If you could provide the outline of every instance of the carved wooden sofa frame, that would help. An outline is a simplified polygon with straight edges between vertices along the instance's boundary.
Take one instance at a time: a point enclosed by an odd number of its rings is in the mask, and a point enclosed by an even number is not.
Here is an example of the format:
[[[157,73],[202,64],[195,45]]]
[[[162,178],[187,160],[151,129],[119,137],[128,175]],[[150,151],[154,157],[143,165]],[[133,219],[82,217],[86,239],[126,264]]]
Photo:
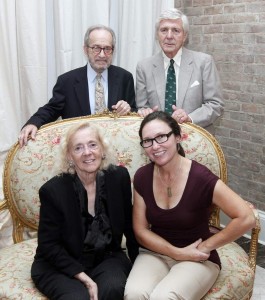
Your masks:
[[[30,269],[37,244],[36,231],[38,227],[39,213],[39,203],[38,190],[48,179],[55,175],[54,166],[59,155],[61,137],[70,126],[77,122],[88,121],[97,124],[103,131],[105,136],[111,140],[120,164],[128,168],[131,178],[140,166],[146,164],[148,160],[139,144],[138,130],[142,119],[134,114],[124,117],[119,117],[110,113],[103,115],[90,116],[58,121],[43,126],[38,132],[36,141],[29,140],[28,145],[20,150],[17,142],[9,151],[5,161],[3,183],[5,200],[0,205],[0,209],[9,208],[13,223],[13,238],[15,244],[0,250],[0,299],[47,299],[35,288],[30,276]],[[253,208],[258,225],[252,230],[249,253],[247,254],[239,245],[234,242],[218,249],[222,264],[222,270],[215,284],[203,299],[250,299],[252,293],[255,273],[258,237],[260,226],[257,211]],[[227,170],[225,158],[221,148],[216,139],[205,130],[193,124],[182,124],[182,145],[188,157],[205,165],[227,183]],[[219,208],[215,207],[212,212],[209,222],[210,226],[220,228]]]

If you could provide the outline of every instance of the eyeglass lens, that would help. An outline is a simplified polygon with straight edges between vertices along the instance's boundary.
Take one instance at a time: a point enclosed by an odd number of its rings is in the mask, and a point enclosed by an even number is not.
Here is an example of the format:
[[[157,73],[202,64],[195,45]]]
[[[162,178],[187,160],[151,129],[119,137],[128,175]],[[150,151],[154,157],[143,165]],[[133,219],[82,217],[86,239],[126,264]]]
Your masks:
[[[106,55],[110,55],[113,51],[113,48],[111,47],[106,47],[92,46],[94,47],[87,46],[93,50],[91,51],[95,54],[99,54],[103,49],[103,51]]]
[[[155,141],[159,144],[161,144],[167,141],[169,137],[173,132],[172,131],[166,134],[162,134],[154,138],[146,139],[141,141],[140,144],[143,148],[147,148],[152,146],[153,145],[153,141]]]

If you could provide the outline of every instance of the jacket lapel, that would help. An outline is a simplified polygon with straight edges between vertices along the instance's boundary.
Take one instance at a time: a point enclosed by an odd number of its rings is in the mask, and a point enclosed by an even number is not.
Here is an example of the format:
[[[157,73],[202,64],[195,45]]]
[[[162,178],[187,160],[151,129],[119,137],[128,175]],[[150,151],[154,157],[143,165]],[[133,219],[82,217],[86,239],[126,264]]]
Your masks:
[[[111,65],[108,69],[108,109],[111,110],[112,110],[112,105],[116,104],[116,101],[113,101],[113,99],[118,99],[118,93],[117,95],[119,88],[118,89],[119,80],[119,76],[114,67]]]
[[[152,69],[153,67],[152,73],[153,71],[153,77],[155,81],[155,85],[158,97],[158,100],[160,104],[161,108],[161,110],[164,110],[165,103],[165,76],[164,63],[163,59],[162,52],[159,52],[154,58],[153,64]]]
[[[87,73],[87,66],[84,66],[80,71],[76,78],[76,83],[74,87],[77,99],[80,105],[82,113],[82,115],[90,115],[91,113],[89,98],[88,86]]]
[[[183,48],[179,73],[178,86],[178,95],[177,106],[179,107],[183,107],[183,104],[186,93],[190,83],[192,72],[192,61],[193,63],[192,57],[188,51],[187,49]]]

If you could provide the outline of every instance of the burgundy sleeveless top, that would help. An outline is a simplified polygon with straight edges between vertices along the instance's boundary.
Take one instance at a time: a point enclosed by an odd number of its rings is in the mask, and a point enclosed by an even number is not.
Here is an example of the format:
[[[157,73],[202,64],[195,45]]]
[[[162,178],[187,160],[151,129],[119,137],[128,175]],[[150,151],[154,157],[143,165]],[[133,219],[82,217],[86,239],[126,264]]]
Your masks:
[[[215,175],[206,167],[193,160],[191,167],[183,194],[178,204],[174,207],[170,209],[163,209],[157,206],[154,196],[153,189],[153,180],[154,164],[151,163],[138,169],[134,177],[134,187],[144,200],[146,205],[146,216],[147,220],[151,226],[151,231],[162,237],[176,247],[186,247],[200,238],[204,240],[211,236],[208,223],[209,217],[209,209],[212,203],[213,191],[216,184],[219,178]],[[210,255],[209,260],[217,264],[221,267],[220,259],[216,250],[212,250]]]

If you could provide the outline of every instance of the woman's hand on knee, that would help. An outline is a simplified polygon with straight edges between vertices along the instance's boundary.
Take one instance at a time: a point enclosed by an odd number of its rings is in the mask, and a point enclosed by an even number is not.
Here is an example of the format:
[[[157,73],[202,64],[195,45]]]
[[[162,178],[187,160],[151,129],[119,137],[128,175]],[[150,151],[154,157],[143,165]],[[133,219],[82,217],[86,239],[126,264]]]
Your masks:
[[[197,248],[198,246],[202,241],[202,239],[200,239],[198,240],[186,247],[182,248],[183,250],[183,256],[184,256],[182,260],[196,261],[199,262],[204,261],[208,259],[210,255],[209,253],[205,253],[201,251]]]
[[[98,300],[98,291],[97,284],[84,272],[83,272],[76,274],[74,277],[79,280],[85,285],[88,290],[90,296],[90,300]]]
[[[92,280],[87,284],[86,285],[86,286],[88,289],[90,297],[90,300],[98,300],[98,291],[97,284]]]

